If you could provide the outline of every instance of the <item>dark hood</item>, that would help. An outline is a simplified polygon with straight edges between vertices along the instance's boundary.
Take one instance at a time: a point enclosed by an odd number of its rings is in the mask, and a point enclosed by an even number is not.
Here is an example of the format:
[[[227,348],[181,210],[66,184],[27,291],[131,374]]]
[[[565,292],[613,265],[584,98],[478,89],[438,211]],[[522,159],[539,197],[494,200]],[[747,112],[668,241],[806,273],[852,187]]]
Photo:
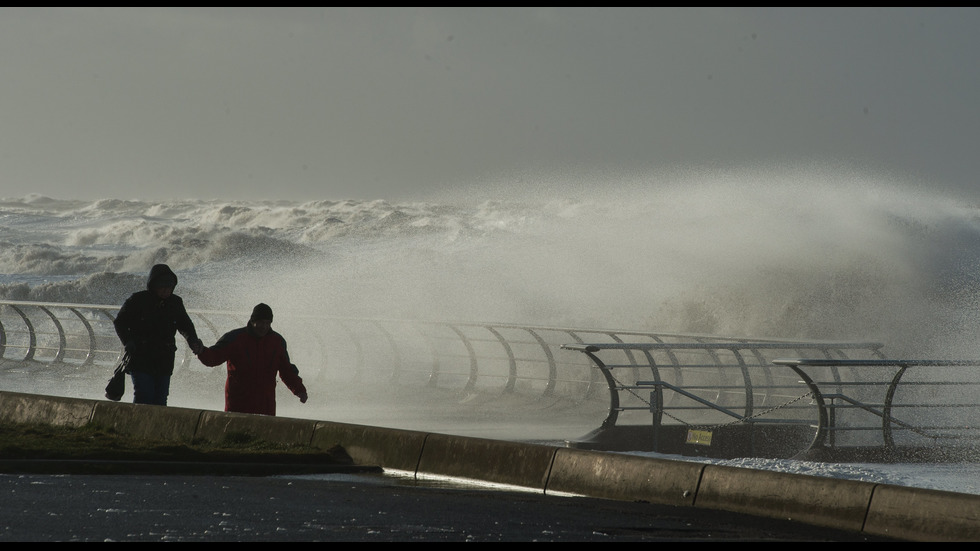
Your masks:
[[[152,290],[158,287],[169,287],[174,288],[177,284],[177,275],[165,264],[157,264],[151,268],[147,281],[147,289]]]

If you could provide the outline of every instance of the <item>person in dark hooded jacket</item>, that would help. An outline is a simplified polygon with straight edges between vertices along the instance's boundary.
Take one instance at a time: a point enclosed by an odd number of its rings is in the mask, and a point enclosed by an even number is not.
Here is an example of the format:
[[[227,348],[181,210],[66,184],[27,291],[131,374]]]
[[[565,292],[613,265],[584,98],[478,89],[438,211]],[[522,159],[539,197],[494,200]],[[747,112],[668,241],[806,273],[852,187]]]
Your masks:
[[[134,293],[124,302],[114,321],[115,330],[129,357],[129,372],[132,379],[135,403],[144,404],[167,405],[171,377],[173,373],[176,349],[175,333],[180,332],[194,353],[199,353],[203,345],[180,297],[172,293],[177,284],[176,274],[166,264],[156,264],[151,270],[147,280],[146,290]]]
[[[273,313],[268,305],[261,303],[256,305],[246,326],[229,332],[222,336],[214,346],[205,348],[198,354],[198,359],[205,365],[212,367],[227,363],[227,378],[225,392],[225,411],[275,416],[276,412],[276,376],[280,378],[291,392],[299,398],[302,403],[306,403],[308,396],[298,369],[290,360],[285,339],[271,328]]]

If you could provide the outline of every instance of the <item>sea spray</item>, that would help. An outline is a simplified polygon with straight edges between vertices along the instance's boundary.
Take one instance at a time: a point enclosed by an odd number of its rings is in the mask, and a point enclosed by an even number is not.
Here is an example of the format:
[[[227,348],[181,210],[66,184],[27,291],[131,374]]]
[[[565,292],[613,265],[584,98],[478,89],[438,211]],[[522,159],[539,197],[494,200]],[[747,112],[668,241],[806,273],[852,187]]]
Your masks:
[[[414,202],[320,200],[307,202],[129,201],[72,202],[34,196],[0,201],[4,246],[0,251],[0,297],[24,296],[25,283],[33,300],[76,300],[121,295],[87,290],[88,285],[106,286],[109,277],[87,280],[95,273],[143,275],[151,264],[165,261],[181,274],[182,296],[194,298],[189,307],[245,309],[260,301],[286,313],[487,321],[721,334],[731,336],[882,341],[894,355],[978,355],[973,344],[980,270],[980,226],[977,208],[866,174],[790,169],[675,174],[671,177],[635,175],[627,181],[569,182],[545,187],[566,192],[549,196],[528,191],[484,189],[465,200]],[[133,281],[118,277],[117,283],[132,292]]]

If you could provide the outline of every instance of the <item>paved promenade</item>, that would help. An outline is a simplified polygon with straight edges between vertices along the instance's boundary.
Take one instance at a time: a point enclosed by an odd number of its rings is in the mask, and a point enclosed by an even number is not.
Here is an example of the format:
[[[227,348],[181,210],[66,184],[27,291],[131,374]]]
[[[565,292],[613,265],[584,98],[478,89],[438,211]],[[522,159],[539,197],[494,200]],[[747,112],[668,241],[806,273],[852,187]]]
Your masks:
[[[883,541],[887,539],[785,521],[702,509],[494,489],[433,486],[377,474],[343,474],[248,477],[199,475],[66,475],[0,474],[0,541],[166,541],[189,542],[247,541],[454,542],[536,541],[545,542],[574,541],[745,541],[814,542]]]

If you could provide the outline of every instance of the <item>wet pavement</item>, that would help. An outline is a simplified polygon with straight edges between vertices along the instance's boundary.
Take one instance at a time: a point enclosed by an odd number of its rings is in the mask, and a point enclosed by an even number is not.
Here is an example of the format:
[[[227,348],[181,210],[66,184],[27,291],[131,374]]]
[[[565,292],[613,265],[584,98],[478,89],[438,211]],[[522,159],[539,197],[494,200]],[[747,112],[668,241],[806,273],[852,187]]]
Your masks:
[[[338,541],[365,542],[432,541],[436,542],[551,541],[885,541],[891,540],[792,522],[703,509],[542,494],[538,492],[422,481],[386,474],[358,473],[336,473],[263,476],[230,476],[167,474],[146,475],[54,474],[0,474],[0,541],[167,541],[190,542],[225,541]]]

